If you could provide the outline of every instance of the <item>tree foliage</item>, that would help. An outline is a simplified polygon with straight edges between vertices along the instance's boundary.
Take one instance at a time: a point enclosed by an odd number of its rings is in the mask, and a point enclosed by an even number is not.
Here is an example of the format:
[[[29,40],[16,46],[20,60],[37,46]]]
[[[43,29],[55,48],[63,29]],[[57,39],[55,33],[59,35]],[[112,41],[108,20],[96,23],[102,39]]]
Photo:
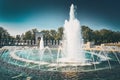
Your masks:
[[[7,31],[7,30],[2,27],[0,27],[0,39],[3,39],[12,38],[8,32]]]
[[[114,31],[105,29],[97,30],[93,30],[87,26],[82,26],[81,31],[82,29],[82,34],[84,41],[84,42],[91,41],[95,42],[95,44],[108,43],[120,42],[120,31]],[[43,33],[45,41],[46,40],[62,40],[63,32],[64,28],[62,27],[60,27],[56,30],[53,29],[49,30],[42,30],[41,32]],[[25,40],[34,40],[35,38],[35,32],[39,32],[38,31],[37,29],[31,29],[33,30],[26,31],[25,34],[20,35],[16,35],[16,39],[19,40],[22,38]],[[2,27],[0,27],[0,39],[10,38],[10,34]]]
[[[93,41],[93,36],[94,38],[93,34],[93,30],[91,29],[87,26],[82,26],[82,32],[83,38],[85,41],[85,42],[89,41]]]
[[[35,32],[39,32],[38,31],[37,29],[34,29],[30,30],[26,32],[24,33],[26,34],[22,34],[24,40],[35,40]]]
[[[96,43],[94,44],[108,43],[120,42],[120,32],[118,31],[114,31],[105,29],[97,30],[93,30],[86,26],[82,26],[82,30],[83,36],[85,42],[90,41],[92,41]]]
[[[61,40],[63,35],[63,27],[59,27],[61,28],[58,28],[57,35],[56,39],[57,39]]]
[[[105,29],[97,30],[93,30],[87,26],[81,26],[82,28],[81,27],[82,33],[82,37],[83,35],[84,42],[86,42],[91,41],[96,43],[94,44],[109,43],[120,42],[120,32],[118,31],[114,31]],[[60,27],[56,30],[52,30],[54,29],[48,30],[44,30],[40,31],[44,34],[44,39],[47,40],[62,40],[63,32],[64,28],[62,27]],[[34,33],[38,31],[37,29],[33,29],[31,30],[26,32],[25,35],[25,39],[34,39]]]
[[[61,40],[62,39],[63,31],[63,27],[59,27],[58,30],[52,30],[54,29],[50,30],[44,30],[40,31],[44,34],[44,39],[49,40]]]

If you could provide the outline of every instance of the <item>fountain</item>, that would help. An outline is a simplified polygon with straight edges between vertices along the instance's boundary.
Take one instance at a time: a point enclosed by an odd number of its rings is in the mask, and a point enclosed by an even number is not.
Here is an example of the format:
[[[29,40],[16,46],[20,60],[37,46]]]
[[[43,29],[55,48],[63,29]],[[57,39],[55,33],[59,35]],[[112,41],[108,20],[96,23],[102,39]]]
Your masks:
[[[43,37],[42,35],[39,46],[40,50],[44,49],[44,44]]]
[[[106,46],[102,47],[100,51],[95,50],[91,51],[85,51],[83,48],[83,39],[82,37],[80,24],[79,20],[76,19],[74,14],[75,10],[74,9],[74,5],[72,4],[70,8],[70,17],[68,21],[66,20],[65,19],[64,29],[64,33],[61,47],[60,45],[58,49],[51,49],[48,47],[44,47],[44,43],[43,36],[41,38],[39,48],[35,47],[28,47],[20,46],[6,47],[8,46],[3,47],[0,51],[0,63],[4,66],[6,66],[9,70],[9,68],[13,70],[13,71],[15,70],[19,72],[24,72],[24,69],[26,73],[32,72],[32,74],[40,75],[42,75],[38,73],[50,74],[56,72],[61,72],[59,73],[66,72],[87,72],[99,70],[102,70],[110,68],[110,69],[112,68],[111,64],[113,63],[111,62],[119,62],[120,65],[120,60],[117,54],[117,52],[114,52],[112,48],[117,49],[117,50],[119,54],[119,48],[114,46]],[[111,50],[113,52],[111,52],[107,50]],[[21,73],[20,77],[22,75]],[[48,73],[43,73],[46,72]]]
[[[59,60],[59,61],[63,62],[78,63],[85,63],[85,53],[83,51],[83,41],[82,37],[80,24],[78,20],[75,18],[74,12],[75,10],[74,11],[74,6],[72,3],[70,10],[70,16],[69,21],[65,20],[64,29],[63,44],[63,51],[64,49],[63,53],[65,54],[64,58]]]

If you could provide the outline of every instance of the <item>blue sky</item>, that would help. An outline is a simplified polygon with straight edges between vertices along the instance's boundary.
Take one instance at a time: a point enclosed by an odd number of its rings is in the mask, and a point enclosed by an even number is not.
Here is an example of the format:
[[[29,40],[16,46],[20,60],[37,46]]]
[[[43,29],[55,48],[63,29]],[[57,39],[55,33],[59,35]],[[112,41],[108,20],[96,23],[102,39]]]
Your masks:
[[[76,7],[76,16],[80,21],[81,25],[85,25],[90,27],[90,28],[95,30],[98,29],[98,30],[101,29],[105,28],[108,29],[120,31],[120,9],[120,4],[119,6],[120,1],[118,0],[79,0],[0,0],[0,26],[1,26],[8,30],[8,32],[12,35],[24,33],[26,31],[31,29],[36,28],[39,30],[46,29],[56,29],[59,27],[64,25],[64,23],[65,19],[69,19],[69,13],[70,5],[73,3]]]

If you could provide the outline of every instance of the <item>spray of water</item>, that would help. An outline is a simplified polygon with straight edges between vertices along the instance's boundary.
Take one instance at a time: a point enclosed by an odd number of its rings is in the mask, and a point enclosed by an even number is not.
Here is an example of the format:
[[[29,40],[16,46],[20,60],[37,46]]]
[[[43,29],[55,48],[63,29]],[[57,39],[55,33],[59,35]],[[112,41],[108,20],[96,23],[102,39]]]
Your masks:
[[[63,51],[66,55],[64,61],[69,62],[67,61],[72,62],[77,62],[81,63],[85,62],[85,53],[84,55],[82,47],[83,45],[83,41],[81,32],[81,28],[80,23],[75,17],[74,13],[75,11],[73,3],[70,8],[70,15],[69,13],[70,17],[69,20],[65,20],[64,29],[63,45],[63,50],[65,51]]]
[[[41,51],[42,50],[44,49],[44,44],[43,37],[41,37],[40,43],[39,47]]]

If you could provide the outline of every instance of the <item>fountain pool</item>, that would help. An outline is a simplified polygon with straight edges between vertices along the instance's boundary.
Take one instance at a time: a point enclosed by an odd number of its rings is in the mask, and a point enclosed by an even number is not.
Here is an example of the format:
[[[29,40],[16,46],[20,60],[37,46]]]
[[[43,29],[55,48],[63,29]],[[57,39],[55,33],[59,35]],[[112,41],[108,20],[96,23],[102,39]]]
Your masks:
[[[112,66],[112,62],[117,62],[118,64],[120,63],[119,56],[118,57],[119,52],[109,52],[105,49],[101,51],[84,51],[80,53],[85,53],[85,59],[84,63],[82,63],[78,61],[70,61],[62,57],[64,56],[64,54],[59,52],[63,50],[61,50],[59,47],[59,50],[55,49],[50,49],[49,47],[45,47],[45,48],[41,50],[37,48],[33,47],[30,48],[26,47],[19,47],[13,46],[15,47],[7,48],[5,46],[5,49],[1,50],[2,54],[1,56],[1,60],[9,64],[14,65],[20,67],[22,67],[32,69],[44,71],[49,71],[66,72],[70,72],[68,71],[77,72],[82,72],[98,70],[105,69],[111,69],[113,65]],[[79,60],[78,58],[77,60]]]

